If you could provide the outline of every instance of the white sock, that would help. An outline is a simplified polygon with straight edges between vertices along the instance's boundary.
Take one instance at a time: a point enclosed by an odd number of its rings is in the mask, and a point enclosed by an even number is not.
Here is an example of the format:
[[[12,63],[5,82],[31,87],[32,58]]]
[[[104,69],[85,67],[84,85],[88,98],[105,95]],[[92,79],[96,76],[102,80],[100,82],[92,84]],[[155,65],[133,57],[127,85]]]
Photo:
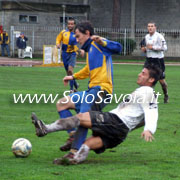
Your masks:
[[[63,118],[58,120],[53,123],[46,125],[47,131],[49,132],[53,132],[62,130],[66,130],[74,128],[78,126],[79,126],[80,122],[79,118],[75,116],[71,116],[73,117]]]
[[[79,150],[78,149],[77,154],[76,152],[74,158],[77,162],[81,162],[84,161],[87,157],[90,150],[90,148],[85,144],[83,144]]]
[[[62,130],[64,128],[59,124],[58,123],[56,120],[55,122],[47,125],[45,125],[48,133]]]

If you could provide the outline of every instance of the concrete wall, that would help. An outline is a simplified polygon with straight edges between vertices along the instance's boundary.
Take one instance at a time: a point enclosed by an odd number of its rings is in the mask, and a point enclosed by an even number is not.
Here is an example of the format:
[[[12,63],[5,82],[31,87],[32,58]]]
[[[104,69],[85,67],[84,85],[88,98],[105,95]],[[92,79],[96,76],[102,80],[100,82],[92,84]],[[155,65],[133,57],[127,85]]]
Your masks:
[[[10,26],[15,25],[34,25],[39,26],[37,25],[44,26],[54,26],[63,25],[61,24],[60,23],[60,19],[63,15],[63,11],[62,4],[66,4],[66,17],[71,16],[75,17],[79,21],[83,19],[83,20],[87,18],[87,14],[89,7],[88,5],[84,4],[84,0],[74,0],[72,4],[71,1],[57,1],[53,0],[50,2],[46,0],[42,1],[34,1],[24,0],[23,2],[19,1],[18,2],[17,4],[16,2],[4,1],[0,2],[1,3],[0,18],[0,24],[4,26],[5,28],[10,29]],[[39,18],[37,23],[20,23],[19,20],[19,15],[35,15]]]
[[[136,27],[139,28],[145,28],[149,20],[150,21],[155,21],[158,27],[162,29],[179,29],[180,27],[180,1],[178,0],[149,0],[151,1],[143,0],[136,0]]]
[[[66,14],[70,16],[81,16],[88,17],[95,27],[107,27],[112,28],[113,8],[113,4],[114,0],[66,0],[62,1],[56,0],[24,0],[19,3],[27,2],[31,2],[31,3],[35,2],[40,4],[34,7],[38,8],[45,8],[47,11],[47,13],[40,11],[29,11],[25,9],[22,12],[22,6],[18,5],[19,10],[17,9],[12,11],[8,10],[0,11],[0,24],[7,23],[6,27],[15,23],[19,23],[18,19],[19,13],[26,13],[34,15],[38,15],[39,21],[38,23],[42,25],[57,25],[59,22],[59,17],[57,16],[62,16],[62,9],[61,5],[64,4],[69,5],[66,10]],[[155,21],[160,29],[180,29],[180,0],[136,0],[135,11],[135,28],[146,28],[147,23],[150,21]],[[117,0],[120,4],[120,10],[119,8],[120,14],[119,23],[121,28],[131,28],[131,0]],[[89,4],[89,8],[81,5]],[[45,3],[52,4],[52,6],[48,5],[44,6]],[[3,2],[9,2],[7,1],[2,1],[2,8],[3,6]],[[7,8],[13,8],[12,5]],[[54,4],[60,4],[57,6]]]
[[[180,27],[180,0],[136,0],[136,8],[135,13],[136,11],[135,22],[136,28],[146,28],[148,22],[151,21],[155,21],[160,29],[179,29]],[[112,25],[112,18],[113,0],[91,0],[89,1],[90,7],[90,16],[89,14],[90,19],[96,27],[111,27]],[[121,13],[120,22],[120,27],[123,28],[130,28],[131,26],[131,0],[119,0],[120,2],[120,15]]]
[[[89,0],[90,9],[89,16],[90,21],[92,22],[95,27],[111,27],[112,25],[112,15],[113,5],[112,0]]]

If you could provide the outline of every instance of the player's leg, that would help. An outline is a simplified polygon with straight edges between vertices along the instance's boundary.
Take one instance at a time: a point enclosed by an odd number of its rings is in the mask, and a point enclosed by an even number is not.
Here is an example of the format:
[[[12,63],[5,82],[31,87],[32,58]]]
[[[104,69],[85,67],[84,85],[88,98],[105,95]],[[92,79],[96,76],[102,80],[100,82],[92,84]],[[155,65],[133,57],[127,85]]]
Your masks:
[[[69,75],[73,75],[73,70],[75,66],[76,62],[76,53],[72,53],[69,55],[68,64],[68,73]],[[79,85],[77,84],[76,80],[71,80],[70,83],[71,90],[74,90],[73,87],[74,85],[75,89],[76,92],[77,90]]]
[[[7,43],[5,47],[8,55],[8,57],[10,57],[10,52],[9,45]]]
[[[84,95],[81,97],[84,97],[82,101],[81,99],[80,111],[81,113],[89,111],[94,103],[97,97],[97,94],[100,89],[101,88],[92,88],[84,92]],[[77,152],[81,146],[84,142],[87,136],[88,130],[86,127],[80,126],[77,129],[76,134],[75,132],[74,142],[73,140],[70,152],[73,153]],[[91,102],[93,103],[88,103]]]
[[[89,89],[84,96],[84,100],[85,98],[87,102],[83,102],[81,105],[80,110],[80,112],[86,112],[90,110],[97,111],[101,111],[107,104],[108,103],[104,103],[103,99],[107,98],[106,96],[107,92],[106,91],[99,93],[99,95],[100,96],[97,95],[100,90],[100,87],[96,87]],[[84,142],[87,136],[88,130],[88,129],[83,126],[79,126],[75,134],[75,138],[72,144],[70,152],[73,153],[77,152],[81,146]],[[102,101],[102,102],[97,104],[94,102],[99,102]],[[101,96],[101,100],[100,101],[100,97],[98,97]],[[95,99],[92,99],[93,98]],[[92,103],[89,103],[90,102]]]
[[[71,104],[71,99],[69,95],[68,98],[69,99],[63,98],[59,100],[58,101],[56,104],[56,106],[59,116],[62,120],[62,118],[67,118],[72,116],[72,114],[69,109],[75,109],[75,106],[72,102]],[[62,151],[66,151],[70,149],[71,147],[72,141],[74,140],[74,136],[76,129],[74,128],[70,129],[68,129],[67,132],[68,132],[68,136],[69,136],[64,145],[60,146],[60,150]],[[67,103],[63,103],[65,102],[67,101]]]
[[[103,99],[110,97],[105,95],[108,93],[106,91],[99,93],[99,96],[97,95],[100,90],[100,88],[99,87],[95,87],[91,89],[90,89],[84,97],[84,100],[85,98],[87,102],[93,102],[91,103],[82,102],[80,112],[86,112],[90,110],[97,111],[101,111],[107,104],[108,103],[104,103]],[[72,144],[71,151],[72,152],[76,152],[81,146],[84,142],[87,136],[88,130],[88,129],[83,126],[79,126],[75,134],[75,139]],[[103,102],[97,104],[96,102],[100,102],[101,101]],[[91,99],[94,98],[94,100]],[[91,95],[93,96],[90,96]],[[100,98],[101,96],[101,99]]]
[[[91,150],[100,149],[102,146],[103,148],[103,143],[102,139],[98,136],[97,137],[91,136],[91,137],[87,139],[81,147],[75,154],[71,154],[71,153],[67,155],[66,155],[62,158],[58,158],[53,161],[53,163],[58,165],[63,164],[65,165],[66,163],[73,164],[77,164],[81,163],[86,160],[86,159],[88,156],[89,151]]]
[[[68,66],[67,76],[68,74],[68,76],[72,76],[73,74],[73,67],[72,66]],[[70,80],[70,82],[69,83],[71,92],[73,92],[74,88],[73,89],[74,85],[74,81],[76,80]]]
[[[108,112],[106,113],[95,111],[88,111],[90,117],[91,123],[91,128],[93,132],[93,137],[90,138],[84,142],[84,143],[78,151],[74,153],[70,153],[61,158],[55,160],[54,163],[57,164],[64,164],[64,162],[68,162],[70,164],[77,164],[82,162],[87,158],[89,150],[94,150],[97,154],[102,153],[108,148],[112,148],[123,142],[127,136],[129,129],[123,122],[119,117],[114,114]],[[83,124],[81,120],[81,122],[81,127]]]
[[[72,102],[75,102],[75,109],[78,114],[80,112],[80,108],[82,104],[80,103],[84,100],[80,99],[83,98],[84,95],[82,95],[86,92],[78,92],[70,94],[71,98],[72,98]],[[75,137],[75,133],[74,133],[72,138],[70,137],[68,138],[65,144],[60,147],[60,150],[65,151],[66,151],[70,150],[73,142]],[[75,150],[76,149],[72,149],[71,151],[74,152]]]
[[[67,109],[75,109],[75,107],[73,103],[72,104],[70,96],[66,96],[68,97],[61,98],[60,101],[59,99],[56,105],[57,107],[58,112],[60,116],[60,118],[64,118],[72,116],[71,112]],[[32,115],[32,119],[35,126],[36,128],[37,126],[37,130],[36,132],[38,136],[43,136],[47,134],[46,129],[46,128],[43,129],[44,126],[43,126],[44,124],[44,123],[40,121],[36,121],[38,120],[35,115]],[[38,130],[38,127],[42,127],[41,126],[43,127]],[[41,130],[42,129],[42,131],[43,131],[41,134]]]
[[[94,150],[99,149],[103,147],[103,143],[102,139],[98,136],[97,137],[91,136],[91,137],[87,139],[75,155],[74,158],[73,162],[72,160],[71,163],[72,164],[77,164],[82,162],[85,161],[88,156],[88,154],[90,150]]]
[[[23,58],[22,49],[20,49],[20,58]]]
[[[68,71],[68,54],[66,52],[62,52],[62,58],[65,70],[67,75],[69,74],[67,73]]]
[[[161,74],[159,82],[160,82],[164,95],[164,103],[168,103],[169,98],[168,93],[168,88],[166,87],[168,87],[166,82],[165,79],[165,68],[164,59],[162,58],[163,59],[159,59],[160,68],[162,72],[162,74]]]
[[[5,46],[4,48],[4,46],[6,45],[2,44],[1,47],[1,56],[5,56],[4,51]]]
[[[55,159],[53,162],[55,164],[67,164],[65,163],[73,164],[77,164],[84,161],[87,157],[90,149],[98,149],[102,147],[103,145],[103,143],[100,137],[95,137],[91,136],[93,137],[88,138],[77,152],[72,153],[72,152],[69,153],[60,158]],[[75,116],[79,118],[81,127],[92,128],[92,120],[89,112],[84,112],[86,113],[80,113]]]
[[[22,49],[22,58],[24,58],[24,55],[25,49]]]
[[[39,120],[35,113],[32,113],[31,117],[32,121],[33,125],[34,124],[36,132],[36,135],[40,137],[47,135],[49,133],[59,131],[66,130],[78,127],[79,125],[83,126],[87,128],[91,128],[91,119],[89,113],[90,112],[87,112],[83,114],[79,114],[68,118],[60,119],[50,124],[46,124],[41,120]]]
[[[80,110],[79,110],[81,103],[81,99],[79,98],[83,97],[83,92],[76,92],[78,93],[74,93],[70,94],[69,101],[72,99],[73,107],[70,108],[75,109],[76,109],[77,114]],[[61,145],[60,148],[61,151],[67,151],[71,149],[72,142],[73,142],[76,130],[75,128],[68,130],[69,136],[64,145]],[[72,115],[68,108],[69,106],[64,109],[64,108],[62,109],[60,105],[57,102],[57,109],[59,113],[61,119],[62,118],[66,118],[72,116]],[[76,102],[76,104],[73,103]]]
[[[21,49],[18,49],[18,58],[21,58]]]
[[[158,81],[160,82],[164,95],[164,103],[168,103],[169,99],[168,92],[167,84],[165,80],[166,79],[162,79]]]

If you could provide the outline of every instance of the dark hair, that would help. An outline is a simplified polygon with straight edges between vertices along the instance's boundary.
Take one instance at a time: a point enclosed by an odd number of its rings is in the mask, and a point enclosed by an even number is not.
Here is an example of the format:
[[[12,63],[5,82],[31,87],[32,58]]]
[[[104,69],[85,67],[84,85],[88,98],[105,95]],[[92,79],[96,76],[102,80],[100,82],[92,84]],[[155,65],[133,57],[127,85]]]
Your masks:
[[[74,18],[75,17],[70,17],[69,16],[68,21],[74,21],[74,24],[76,24],[76,22]]]
[[[146,64],[148,65],[144,65],[144,69],[145,68],[149,70],[149,74],[150,78],[154,78],[153,86],[157,85],[156,84],[159,80],[162,73],[161,69],[156,65],[152,64]]]
[[[156,23],[154,21],[151,21],[147,23],[150,24],[154,24],[155,28],[156,27]]]
[[[83,22],[82,22],[78,24],[75,26],[75,30],[78,29],[81,33],[86,34],[87,29],[90,33],[90,36],[94,35],[94,29],[92,25],[89,21],[85,21]]]

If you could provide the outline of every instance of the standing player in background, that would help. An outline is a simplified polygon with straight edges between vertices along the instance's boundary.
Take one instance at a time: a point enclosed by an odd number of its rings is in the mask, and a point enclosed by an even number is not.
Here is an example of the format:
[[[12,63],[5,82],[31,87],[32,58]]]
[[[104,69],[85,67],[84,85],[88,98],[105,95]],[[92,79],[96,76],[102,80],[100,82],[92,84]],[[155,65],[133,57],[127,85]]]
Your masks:
[[[146,52],[146,58],[145,65],[150,64],[154,64],[158,66],[162,71],[162,73],[159,81],[162,87],[162,88],[164,95],[164,103],[168,103],[169,98],[168,93],[167,84],[165,80],[165,70],[164,55],[164,51],[168,50],[167,49],[166,41],[165,40],[162,34],[158,33],[156,30],[156,24],[153,22],[149,22],[147,28],[149,33],[145,36],[145,41],[141,47],[141,49],[145,54]]]
[[[12,57],[10,55],[9,43],[10,43],[8,32],[7,34],[6,30],[2,30],[4,31],[0,34],[0,38],[1,50],[1,55],[4,56],[5,56],[5,51],[4,50],[6,49],[8,56],[8,57]]]
[[[56,44],[57,48],[60,48],[62,45],[62,58],[67,75],[71,75],[73,74],[73,70],[76,62],[76,56],[78,51],[77,42],[74,33],[74,28],[76,23],[75,22],[74,18],[70,17],[68,21],[67,28],[66,30],[62,30],[59,34],[56,39]],[[75,80],[71,80],[70,83],[70,89],[72,93],[74,90],[77,91],[78,85],[76,81]],[[74,88],[75,86],[75,90]]]

